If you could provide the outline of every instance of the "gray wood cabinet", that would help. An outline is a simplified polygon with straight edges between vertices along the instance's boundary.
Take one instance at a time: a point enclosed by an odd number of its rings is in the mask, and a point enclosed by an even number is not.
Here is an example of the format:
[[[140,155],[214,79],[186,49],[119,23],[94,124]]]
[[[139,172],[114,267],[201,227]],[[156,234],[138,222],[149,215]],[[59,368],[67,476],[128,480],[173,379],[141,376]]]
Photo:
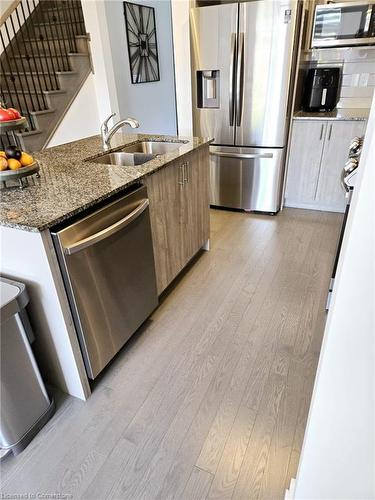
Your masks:
[[[348,151],[351,140],[356,136],[362,136],[365,131],[365,122],[357,121],[338,121],[328,123],[326,129],[326,139],[321,164],[321,170],[317,187],[316,198],[316,203],[341,211],[345,211],[346,200],[343,189],[341,187],[340,180],[342,169],[348,157]]]
[[[326,122],[316,120],[312,121],[299,121],[295,120],[293,124],[290,148],[290,153],[288,165],[285,204],[289,206],[298,206],[302,203],[311,204],[315,203],[316,187],[318,182],[321,159],[323,151],[326,128]]]
[[[311,119],[313,120],[294,120],[292,128],[285,195],[285,206],[323,210],[327,211],[344,212],[346,203],[345,193],[341,186],[340,177],[342,169],[347,159],[349,146],[352,138],[356,136],[363,136],[367,122],[355,120],[344,121],[322,120]]]
[[[160,294],[172,281],[198,251],[207,241],[209,237],[209,153],[208,146],[199,148],[173,162],[145,179],[150,203],[150,214],[153,242],[158,293]]]

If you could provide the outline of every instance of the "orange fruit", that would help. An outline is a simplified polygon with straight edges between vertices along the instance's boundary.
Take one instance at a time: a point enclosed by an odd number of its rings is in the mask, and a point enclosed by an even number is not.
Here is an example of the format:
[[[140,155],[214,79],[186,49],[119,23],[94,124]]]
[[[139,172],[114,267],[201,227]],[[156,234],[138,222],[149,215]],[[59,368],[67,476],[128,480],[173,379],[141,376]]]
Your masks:
[[[0,151],[0,157],[2,157],[6,158],[6,156],[5,151]]]
[[[0,171],[3,171],[8,169],[8,162],[6,158],[1,156],[0,157]]]
[[[24,152],[23,151],[19,160],[22,166],[26,166],[31,165],[34,161],[33,157],[27,153]]]
[[[8,161],[8,165],[11,170],[16,170],[22,167],[21,163],[18,160],[14,159],[9,159]]]

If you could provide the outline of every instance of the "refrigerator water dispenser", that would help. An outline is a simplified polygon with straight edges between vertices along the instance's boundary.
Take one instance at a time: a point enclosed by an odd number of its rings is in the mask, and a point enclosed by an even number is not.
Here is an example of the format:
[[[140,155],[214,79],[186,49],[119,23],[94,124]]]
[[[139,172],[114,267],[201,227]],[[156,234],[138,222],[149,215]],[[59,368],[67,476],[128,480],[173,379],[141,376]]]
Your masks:
[[[197,104],[198,108],[219,108],[220,86],[220,70],[210,70],[208,71],[197,71]]]

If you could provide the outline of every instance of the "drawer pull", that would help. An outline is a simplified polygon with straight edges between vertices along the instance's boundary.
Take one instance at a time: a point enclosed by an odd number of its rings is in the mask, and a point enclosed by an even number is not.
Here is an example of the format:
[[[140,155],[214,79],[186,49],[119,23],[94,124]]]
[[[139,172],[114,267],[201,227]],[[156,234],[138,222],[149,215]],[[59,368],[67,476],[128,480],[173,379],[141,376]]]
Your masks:
[[[332,139],[331,138],[332,130],[333,125],[331,123],[329,131],[328,140]]]
[[[184,165],[184,182],[188,183],[189,181],[189,162],[185,162]]]
[[[180,185],[184,185],[185,181],[184,177],[184,164],[180,164],[179,167],[179,179],[178,184]]]

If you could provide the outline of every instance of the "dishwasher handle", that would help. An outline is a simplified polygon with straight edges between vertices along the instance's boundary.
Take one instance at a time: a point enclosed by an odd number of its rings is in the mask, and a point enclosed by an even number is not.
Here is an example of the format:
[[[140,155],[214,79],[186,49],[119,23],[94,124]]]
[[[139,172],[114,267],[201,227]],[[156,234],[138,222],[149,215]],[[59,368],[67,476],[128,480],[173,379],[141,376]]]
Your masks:
[[[63,247],[64,254],[71,255],[80,251],[99,242],[108,237],[114,234],[127,226],[143,213],[149,205],[149,199],[144,199],[135,209],[123,218],[106,228],[92,235],[77,242],[72,245],[67,247]]]

